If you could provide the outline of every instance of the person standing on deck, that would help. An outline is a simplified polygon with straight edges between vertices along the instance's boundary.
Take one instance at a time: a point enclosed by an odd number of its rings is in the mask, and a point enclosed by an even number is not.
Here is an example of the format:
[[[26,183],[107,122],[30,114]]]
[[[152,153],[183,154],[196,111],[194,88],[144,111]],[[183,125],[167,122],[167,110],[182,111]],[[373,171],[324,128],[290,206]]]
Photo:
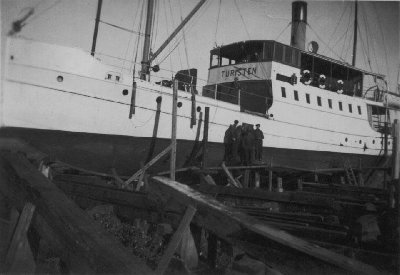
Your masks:
[[[242,129],[242,127],[240,126],[236,126],[234,130],[233,140],[232,151],[232,160],[236,162],[240,153],[239,151],[241,143]],[[235,121],[236,123],[236,120]]]
[[[263,141],[264,137],[263,133],[260,129],[260,124],[256,124],[256,130],[254,131],[255,139],[255,159],[258,161],[262,161],[262,155]]]
[[[242,160],[241,158],[242,165],[251,165],[253,161],[254,153],[254,147],[255,139],[253,127],[250,125],[245,125],[247,126],[243,129],[242,142]]]
[[[234,124],[230,125],[229,128],[225,131],[224,142],[225,149],[224,156],[224,161],[229,161],[232,159],[233,153],[233,144],[235,141],[236,129],[238,124],[238,120],[236,120],[235,119]]]

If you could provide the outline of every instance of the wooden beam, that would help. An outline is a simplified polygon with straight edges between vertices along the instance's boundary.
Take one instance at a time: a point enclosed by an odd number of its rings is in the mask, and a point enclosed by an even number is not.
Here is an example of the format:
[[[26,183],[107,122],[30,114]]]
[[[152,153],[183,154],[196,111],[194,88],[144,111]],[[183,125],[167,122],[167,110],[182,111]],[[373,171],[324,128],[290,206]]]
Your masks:
[[[174,180],[175,180],[176,160],[176,151],[177,143],[176,139],[177,131],[177,108],[178,88],[178,80],[174,79],[173,87],[172,108],[172,119],[171,140],[171,148],[170,169],[170,178]]]
[[[266,223],[262,222],[224,205],[211,197],[200,193],[187,186],[163,177],[152,177],[155,184],[181,204],[186,205],[190,205],[195,204],[198,212],[197,217],[202,218],[205,229],[210,230],[222,238],[232,242],[232,236],[243,228],[258,235],[257,242],[263,239],[269,240],[270,244],[279,247],[285,251],[285,255],[290,259],[296,258],[300,255],[305,255],[322,264],[324,263],[351,272],[359,274],[380,274],[376,269],[368,265],[332,252],[314,245],[302,239],[293,236],[283,231],[270,226]],[[215,223],[208,219],[219,221]]]
[[[238,188],[242,188],[242,186],[238,181],[237,182],[227,168],[225,164],[225,162],[222,162],[221,166],[224,172],[228,178],[230,183],[234,186]]]
[[[26,235],[31,223],[35,209],[35,205],[31,203],[27,202],[24,207],[21,213],[15,230],[12,237],[6,257],[5,262],[6,267],[6,271],[10,271],[9,269],[12,265],[16,259],[15,258],[17,254],[19,249],[22,248],[24,243],[28,241]]]
[[[169,146],[161,152],[149,162],[145,164],[143,168],[140,169],[133,175],[127,180],[125,182],[125,186],[130,184],[135,180],[137,180],[140,175],[146,170],[149,168],[164,156],[168,153],[169,153],[172,148],[172,145]]]
[[[160,275],[164,274],[173,255],[182,239],[184,231],[188,229],[191,221],[196,212],[196,208],[190,205],[189,205],[186,210],[184,215],[177,229],[173,235],[158,265],[155,273]]]
[[[209,123],[209,107],[205,107],[205,115],[204,124],[203,143],[203,153],[202,164],[202,168],[203,168],[207,167],[208,151],[208,141]]]
[[[92,272],[99,273],[131,273],[136,272],[140,274],[150,273],[150,268],[146,266],[142,260],[133,255],[118,242],[105,232],[103,228],[93,220],[51,182],[32,166],[26,158],[20,155],[13,154],[2,151],[0,159],[0,191],[10,199],[15,205],[19,205],[21,201],[28,200],[35,204],[37,213],[56,236],[57,242],[61,243],[65,252],[74,253],[74,257],[80,261],[78,265],[88,266]],[[35,227],[39,232],[44,230]]]

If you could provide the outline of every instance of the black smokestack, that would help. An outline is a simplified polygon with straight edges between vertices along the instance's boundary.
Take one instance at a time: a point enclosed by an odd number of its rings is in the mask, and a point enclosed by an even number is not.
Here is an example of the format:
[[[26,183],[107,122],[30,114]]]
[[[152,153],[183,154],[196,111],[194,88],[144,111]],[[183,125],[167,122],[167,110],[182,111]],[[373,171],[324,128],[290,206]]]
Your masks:
[[[291,46],[296,47],[303,50],[305,49],[306,29],[307,21],[307,3],[302,1],[296,1],[292,2],[292,18],[291,41]]]

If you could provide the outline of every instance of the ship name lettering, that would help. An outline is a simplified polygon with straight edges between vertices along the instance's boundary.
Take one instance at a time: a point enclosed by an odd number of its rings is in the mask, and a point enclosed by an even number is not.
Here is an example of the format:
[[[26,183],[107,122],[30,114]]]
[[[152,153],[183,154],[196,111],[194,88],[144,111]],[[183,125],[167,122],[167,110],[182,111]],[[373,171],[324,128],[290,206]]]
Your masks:
[[[223,70],[221,73],[223,78],[234,77],[245,76],[256,75],[257,73],[257,68],[255,67],[253,67],[248,68],[239,68],[235,70]]]

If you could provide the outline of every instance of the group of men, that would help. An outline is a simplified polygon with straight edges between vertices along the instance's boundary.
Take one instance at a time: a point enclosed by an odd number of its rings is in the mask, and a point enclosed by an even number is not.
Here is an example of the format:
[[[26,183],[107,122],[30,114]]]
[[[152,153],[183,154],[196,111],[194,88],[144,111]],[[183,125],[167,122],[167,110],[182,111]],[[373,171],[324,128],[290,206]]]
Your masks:
[[[253,125],[246,124],[242,126],[238,125],[239,121],[235,119],[234,124],[229,126],[225,133],[224,140],[225,149],[224,160],[228,162],[235,161],[240,157],[240,161],[242,165],[248,165],[252,164],[254,160],[258,161],[262,161],[262,148],[264,136],[262,131],[260,129],[260,124],[256,124],[256,129],[253,129]]]

